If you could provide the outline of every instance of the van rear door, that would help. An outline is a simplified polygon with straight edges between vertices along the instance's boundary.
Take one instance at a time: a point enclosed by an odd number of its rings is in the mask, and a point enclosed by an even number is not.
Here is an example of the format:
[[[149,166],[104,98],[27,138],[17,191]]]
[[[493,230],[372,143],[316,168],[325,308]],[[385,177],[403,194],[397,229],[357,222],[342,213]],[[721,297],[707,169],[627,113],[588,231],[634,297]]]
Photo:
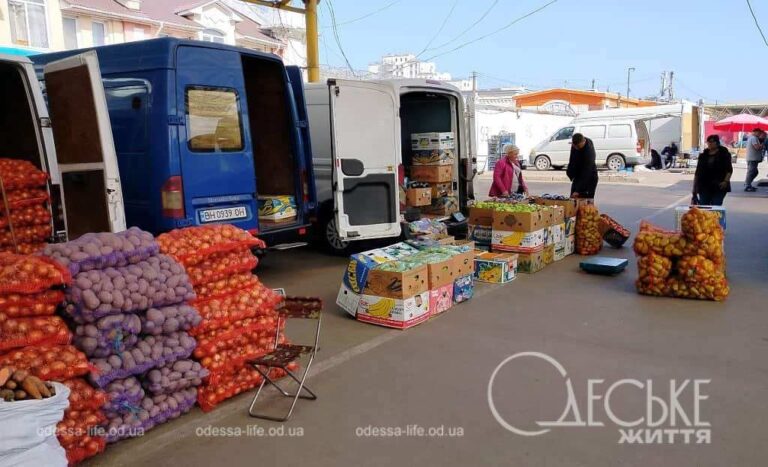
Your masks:
[[[75,238],[87,232],[111,231],[116,232],[125,230],[126,226],[122,192],[110,121],[96,52],[91,51],[47,64],[43,70],[54,139],[56,159],[62,184],[66,225],[69,238]]]
[[[314,174],[313,160],[307,108],[304,94],[303,77],[301,69],[296,66],[286,66],[296,107],[300,138],[299,145],[299,152],[304,155],[299,162],[300,170],[302,192],[304,199],[303,205],[305,212],[314,214],[317,207],[317,199]]]
[[[393,87],[383,84],[359,81],[329,80],[333,155],[333,193],[336,210],[336,220],[339,236],[344,239],[353,240],[393,237],[401,234],[397,168],[401,161],[399,103],[399,98]]]

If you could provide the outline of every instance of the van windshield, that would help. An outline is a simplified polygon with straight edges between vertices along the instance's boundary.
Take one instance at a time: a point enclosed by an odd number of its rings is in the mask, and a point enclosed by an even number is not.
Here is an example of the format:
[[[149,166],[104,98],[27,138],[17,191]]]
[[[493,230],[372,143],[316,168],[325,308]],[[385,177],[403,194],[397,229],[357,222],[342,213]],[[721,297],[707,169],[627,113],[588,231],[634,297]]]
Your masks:
[[[235,90],[223,88],[211,88],[189,87],[186,92],[186,106],[189,147],[191,151],[200,152],[224,152],[239,151],[243,149],[243,142],[239,98]]]

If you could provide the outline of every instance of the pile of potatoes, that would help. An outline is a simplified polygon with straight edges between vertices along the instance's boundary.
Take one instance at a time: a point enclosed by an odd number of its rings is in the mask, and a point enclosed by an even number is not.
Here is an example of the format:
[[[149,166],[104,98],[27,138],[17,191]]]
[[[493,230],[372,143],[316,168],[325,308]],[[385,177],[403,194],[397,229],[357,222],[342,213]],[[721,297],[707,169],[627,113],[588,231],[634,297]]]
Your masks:
[[[166,255],[158,255],[128,266],[83,272],[75,276],[70,295],[73,303],[68,306],[68,310],[78,322],[92,322],[99,318],[110,314],[127,313],[175,304],[194,299],[195,295],[187,276],[182,266]]]
[[[108,442],[114,442],[127,437],[138,436],[157,425],[178,417],[187,412],[195,405],[197,398],[197,388],[189,388],[170,394],[161,394],[144,398],[136,409],[119,413],[107,413],[108,423],[107,427],[108,433]]]
[[[108,267],[119,267],[137,263],[154,255],[160,250],[152,235],[137,228],[133,227],[125,231],[118,233],[88,233],[73,241],[65,243],[46,245],[43,254],[68,267],[72,274],[97,269],[102,269]]]
[[[158,308],[151,308],[141,315],[141,333],[149,335],[153,335],[168,334],[180,331],[188,331],[198,325],[202,319],[196,309],[186,304],[182,304]]]
[[[151,368],[171,362],[181,358],[186,358],[190,356],[196,346],[196,340],[183,331],[166,335],[143,337],[132,350],[117,354],[104,358],[95,358],[90,361],[96,368],[96,373],[91,375],[97,386],[102,387],[112,381],[130,376],[142,374]]]
[[[10,367],[2,367],[0,370],[0,400],[7,402],[21,401],[34,399],[38,400],[51,397],[56,394],[54,386],[49,382],[44,382],[39,378],[32,375],[27,371]]]
[[[106,357],[117,352],[123,352],[134,347],[138,340],[138,335],[143,327],[139,315],[129,314],[118,314],[103,317],[92,323],[77,325],[75,332],[74,344],[89,357]]]
[[[170,364],[150,370],[145,376],[143,384],[146,389],[154,395],[172,393],[202,384],[202,380],[209,375],[209,371],[202,367],[200,363],[192,360],[180,360]]]
[[[136,377],[131,376],[123,379],[116,380],[106,385],[104,389],[107,396],[107,402],[104,409],[107,414],[111,413],[124,411],[127,406],[137,406],[145,396],[145,392],[141,384]]]

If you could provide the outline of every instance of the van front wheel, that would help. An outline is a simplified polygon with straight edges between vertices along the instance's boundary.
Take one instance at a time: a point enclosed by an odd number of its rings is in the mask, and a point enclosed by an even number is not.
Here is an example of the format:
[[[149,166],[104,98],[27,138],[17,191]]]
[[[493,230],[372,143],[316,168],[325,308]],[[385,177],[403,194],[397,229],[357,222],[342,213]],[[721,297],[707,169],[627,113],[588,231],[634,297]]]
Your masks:
[[[542,171],[549,170],[551,167],[551,162],[549,158],[547,156],[541,155],[542,156],[537,156],[534,161],[534,164],[537,170]]]
[[[626,164],[624,159],[622,155],[615,154],[608,157],[606,161],[606,165],[610,171],[620,171],[626,168]]]

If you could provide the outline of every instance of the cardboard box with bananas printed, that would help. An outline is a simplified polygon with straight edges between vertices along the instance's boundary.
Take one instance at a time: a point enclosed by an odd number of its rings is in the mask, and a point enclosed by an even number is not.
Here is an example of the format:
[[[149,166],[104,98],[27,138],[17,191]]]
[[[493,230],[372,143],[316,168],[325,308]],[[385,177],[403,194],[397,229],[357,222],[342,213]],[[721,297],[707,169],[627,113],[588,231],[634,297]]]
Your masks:
[[[411,149],[414,150],[449,149],[455,149],[455,136],[453,132],[428,132],[424,133],[411,133]]]
[[[407,329],[427,320],[431,317],[429,292],[424,292],[416,296],[405,299],[397,299],[366,295],[361,296],[357,313],[357,320],[373,324],[399,329]]]
[[[520,273],[532,274],[540,271],[544,269],[548,263],[546,259],[554,256],[553,246],[536,252],[528,253],[520,253],[518,263]],[[548,248],[552,248],[551,257],[549,254]]]
[[[527,252],[540,249],[545,246],[550,232],[549,228],[543,228],[533,232],[501,231],[493,230],[492,245],[494,251]]]
[[[454,283],[453,283],[431,290],[430,291],[430,308],[432,316],[445,312],[453,306]]]
[[[359,307],[360,298],[360,294],[358,294],[349,289],[344,283],[342,283],[336,301],[337,305],[353,317],[357,317],[357,311]]]
[[[421,149],[413,151],[413,165],[452,165],[455,161],[455,154],[453,149]]]
[[[350,290],[359,294],[363,293],[367,283],[368,274],[375,266],[393,261],[398,259],[381,249],[351,255],[347,268],[343,277],[343,284]]]
[[[518,254],[514,253],[492,253],[489,252],[480,254],[475,257],[475,278],[479,281],[483,282],[503,284],[513,281],[516,277],[518,269]]]
[[[259,220],[263,220],[275,222],[281,222],[291,220],[296,218],[297,214],[295,198],[292,196],[279,196],[258,196],[259,214]]]

